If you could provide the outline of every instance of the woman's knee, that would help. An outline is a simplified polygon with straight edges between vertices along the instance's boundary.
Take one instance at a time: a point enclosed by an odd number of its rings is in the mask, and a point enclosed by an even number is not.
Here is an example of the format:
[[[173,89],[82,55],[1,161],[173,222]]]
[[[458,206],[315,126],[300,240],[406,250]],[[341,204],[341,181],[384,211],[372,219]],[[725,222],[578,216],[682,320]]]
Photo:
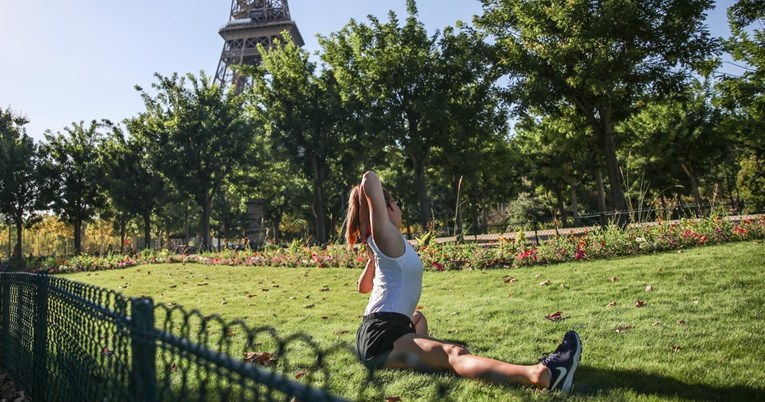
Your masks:
[[[448,343],[444,343],[442,347],[444,353],[448,356],[450,360],[456,358],[469,354],[469,352],[464,346],[457,344]]]

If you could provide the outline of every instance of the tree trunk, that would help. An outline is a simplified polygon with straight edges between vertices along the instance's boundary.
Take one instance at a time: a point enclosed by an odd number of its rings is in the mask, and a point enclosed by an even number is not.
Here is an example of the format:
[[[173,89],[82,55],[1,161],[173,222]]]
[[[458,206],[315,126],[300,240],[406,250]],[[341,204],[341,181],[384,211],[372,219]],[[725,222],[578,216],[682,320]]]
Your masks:
[[[701,206],[702,202],[700,193],[699,188],[698,179],[693,168],[690,164],[686,163],[681,163],[681,166],[688,177],[691,183],[691,185],[695,203],[696,203],[696,210],[697,216],[701,216]]]
[[[616,155],[616,146],[612,126],[610,113],[611,113],[610,107],[599,107],[600,119],[599,127],[594,127],[600,134],[602,144],[608,173],[610,189],[610,199],[612,208],[616,211],[623,212],[627,209],[623,190],[621,186],[622,179]],[[618,213],[617,220],[620,225],[628,223],[628,217],[626,213]]]
[[[556,187],[554,191],[557,199],[558,208],[560,215],[561,227],[567,227],[567,213],[563,196],[563,191]]]
[[[578,211],[578,198],[575,184],[573,185],[571,187],[571,197],[572,209],[573,223],[574,227],[580,227],[580,219]]]
[[[21,216],[17,215],[14,219],[16,228],[17,236],[17,241],[15,245],[13,254],[14,256],[12,264],[15,264],[17,268],[22,268],[24,259],[23,258],[22,242],[23,236],[23,220]]]
[[[201,206],[202,206],[202,250],[206,251],[210,250],[211,245],[210,238],[210,214],[212,197],[209,194],[205,193],[203,202]]]
[[[150,230],[151,226],[151,212],[146,212],[146,210],[143,214],[144,228],[144,249],[151,249],[151,234]]]
[[[77,217],[73,221],[74,229],[74,252],[75,256],[81,255],[81,236],[82,222],[81,218]]]
[[[607,220],[606,215],[607,209],[605,199],[605,193],[603,180],[602,175],[600,169],[596,168],[594,174],[596,180],[597,200],[598,208],[600,216],[600,222],[601,226],[607,225]]]
[[[420,223],[422,226],[423,230],[427,231],[428,227],[430,211],[430,207],[426,189],[425,176],[425,169],[424,162],[420,160],[415,156],[411,155],[410,158],[413,164],[414,169],[418,200],[420,209],[419,213],[420,217]]]
[[[316,219],[316,238],[319,244],[323,244],[326,243],[327,236],[326,229],[326,218],[322,190],[322,179],[320,175],[318,160],[316,156],[312,155],[313,182],[314,192],[314,215]]]
[[[120,254],[124,254],[124,248],[126,236],[126,228],[127,224],[125,220],[120,219],[118,225],[119,223],[120,229]]]
[[[456,192],[455,220],[454,234],[456,238],[458,243],[462,243],[464,241],[462,209],[460,203],[460,199],[462,183],[463,176],[460,176],[458,181],[452,183],[453,188]]]

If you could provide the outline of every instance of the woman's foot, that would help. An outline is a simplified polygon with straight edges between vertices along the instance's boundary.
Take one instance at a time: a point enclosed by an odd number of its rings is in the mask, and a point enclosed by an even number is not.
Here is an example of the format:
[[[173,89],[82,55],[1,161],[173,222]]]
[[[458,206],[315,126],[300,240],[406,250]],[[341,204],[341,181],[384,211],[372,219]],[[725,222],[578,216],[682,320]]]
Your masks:
[[[545,355],[539,362],[550,370],[551,376],[549,390],[560,390],[567,393],[572,390],[574,374],[578,367],[582,351],[582,345],[578,333],[572,330],[567,332],[564,336],[563,340],[553,353]]]

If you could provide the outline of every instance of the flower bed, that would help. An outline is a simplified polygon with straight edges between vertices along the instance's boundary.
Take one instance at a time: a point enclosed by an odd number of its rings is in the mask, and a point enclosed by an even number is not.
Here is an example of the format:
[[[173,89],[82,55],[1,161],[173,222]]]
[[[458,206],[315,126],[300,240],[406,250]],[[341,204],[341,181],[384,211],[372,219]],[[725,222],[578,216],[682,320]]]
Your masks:
[[[765,215],[736,222],[719,217],[669,222],[662,221],[640,226],[634,225],[623,229],[613,225],[574,235],[558,235],[543,241],[537,245],[527,240],[522,232],[506,238],[500,238],[497,245],[489,247],[477,244],[434,243],[422,244],[416,246],[426,269],[436,271],[520,267],[636,255],[738,241],[762,241],[765,237]],[[227,251],[190,255],[174,254],[167,251],[145,251],[134,257],[114,255],[100,257],[82,256],[64,260],[51,258],[33,262],[29,268],[36,270],[46,270],[53,273],[115,269],[124,268],[142,264],[175,263],[196,263],[208,265],[242,266],[363,268],[367,254],[361,247],[350,253],[344,245],[331,245],[323,248],[304,246],[294,241],[288,248],[269,246],[260,251]]]

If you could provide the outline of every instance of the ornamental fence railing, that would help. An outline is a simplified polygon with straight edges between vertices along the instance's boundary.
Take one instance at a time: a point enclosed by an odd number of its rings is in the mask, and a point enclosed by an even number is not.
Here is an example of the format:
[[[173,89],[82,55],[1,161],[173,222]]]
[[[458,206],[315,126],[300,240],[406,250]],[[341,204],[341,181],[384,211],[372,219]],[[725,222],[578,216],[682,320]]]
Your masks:
[[[307,335],[294,335],[281,339],[271,327],[249,328],[243,321],[225,322],[217,315],[207,316],[196,310],[190,312],[172,303],[155,303],[149,298],[127,298],[116,292],[46,274],[16,273],[0,273],[0,372],[7,372],[21,389],[35,401],[166,401],[208,400],[235,401],[346,401],[330,392],[330,374],[325,361],[330,356],[353,359],[349,345],[340,344],[323,349]],[[359,366],[358,394],[353,399],[381,398],[382,384]]]

